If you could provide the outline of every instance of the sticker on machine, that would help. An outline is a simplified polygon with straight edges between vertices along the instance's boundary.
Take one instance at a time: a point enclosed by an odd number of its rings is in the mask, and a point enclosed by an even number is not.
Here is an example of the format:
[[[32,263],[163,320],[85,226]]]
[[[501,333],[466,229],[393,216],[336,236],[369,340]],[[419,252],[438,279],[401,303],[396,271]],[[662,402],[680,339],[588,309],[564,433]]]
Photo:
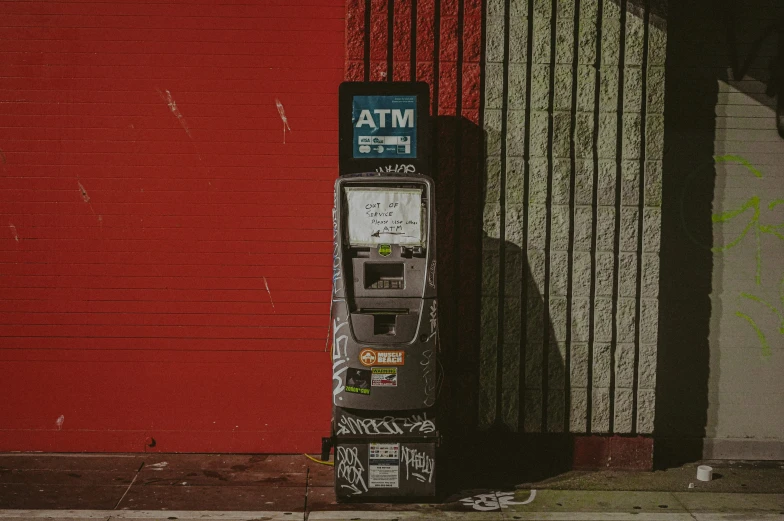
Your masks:
[[[359,358],[360,363],[366,367],[381,366],[400,366],[404,365],[405,357],[405,352],[401,350],[377,350],[369,348],[365,348],[360,351]]]
[[[346,375],[346,379],[345,392],[358,394],[369,395],[371,390],[371,371],[367,369],[348,368]]]
[[[399,488],[400,450],[400,443],[369,443],[369,461],[368,484],[368,488]]]
[[[371,387],[397,387],[397,367],[372,367],[372,372]]]

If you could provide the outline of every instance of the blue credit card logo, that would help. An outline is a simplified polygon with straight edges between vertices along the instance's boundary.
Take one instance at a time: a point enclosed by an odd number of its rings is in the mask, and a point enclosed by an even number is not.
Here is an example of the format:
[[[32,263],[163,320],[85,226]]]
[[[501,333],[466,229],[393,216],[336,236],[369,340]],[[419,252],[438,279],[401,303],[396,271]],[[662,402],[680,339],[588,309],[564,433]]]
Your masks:
[[[388,96],[354,96],[352,105],[353,141],[353,158],[416,158],[416,128],[417,96],[390,95]]]

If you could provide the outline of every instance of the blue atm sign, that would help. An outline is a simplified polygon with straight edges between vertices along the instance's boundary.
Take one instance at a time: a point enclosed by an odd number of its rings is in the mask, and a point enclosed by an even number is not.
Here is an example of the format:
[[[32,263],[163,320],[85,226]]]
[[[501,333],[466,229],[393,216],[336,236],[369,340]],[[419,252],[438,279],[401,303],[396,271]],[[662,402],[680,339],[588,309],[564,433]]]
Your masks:
[[[416,124],[417,96],[381,95],[377,96],[353,96],[352,124],[354,129],[353,154],[354,159],[396,158],[416,159]]]

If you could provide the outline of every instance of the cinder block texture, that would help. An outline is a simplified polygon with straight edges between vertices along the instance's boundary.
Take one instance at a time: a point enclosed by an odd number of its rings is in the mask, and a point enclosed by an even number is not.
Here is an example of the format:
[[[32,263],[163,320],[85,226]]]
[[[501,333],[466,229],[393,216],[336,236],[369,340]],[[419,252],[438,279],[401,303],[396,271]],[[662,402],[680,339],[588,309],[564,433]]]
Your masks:
[[[646,26],[645,8],[609,0],[512,0],[489,0],[486,4],[485,125],[487,162],[483,232],[491,239],[482,254],[482,378],[495,378],[497,351],[503,348],[504,368],[499,419],[512,428],[530,432],[650,434],[654,419],[661,221],[666,25]],[[495,395],[490,396],[491,385],[483,385],[479,395],[485,407],[495,407]],[[494,420],[495,409],[479,415],[484,425]]]
[[[608,433],[610,429],[610,389],[607,387],[600,388],[596,387],[592,389],[592,407],[591,430],[595,433]]]
[[[653,429],[655,416],[655,389],[638,389],[637,424],[637,432],[644,434],[648,434],[653,433]]]
[[[616,433],[630,433],[632,430],[632,426],[634,402],[633,397],[634,394],[632,388],[616,388],[614,398],[614,426],[613,431]]]
[[[542,389],[527,389],[525,395],[524,428],[526,432],[541,432],[542,422]]]
[[[504,423],[513,430],[517,430],[519,424],[520,370],[520,345],[518,341],[517,343],[505,343],[503,346],[502,380],[508,384],[503,386],[502,393],[502,411]]]
[[[574,433],[586,432],[587,406],[587,389],[583,388],[579,388],[572,386],[570,394],[571,399],[570,406],[570,420],[569,418],[570,431]]]
[[[549,389],[548,393],[547,424],[547,432],[564,432],[565,405],[565,393],[563,389]]]

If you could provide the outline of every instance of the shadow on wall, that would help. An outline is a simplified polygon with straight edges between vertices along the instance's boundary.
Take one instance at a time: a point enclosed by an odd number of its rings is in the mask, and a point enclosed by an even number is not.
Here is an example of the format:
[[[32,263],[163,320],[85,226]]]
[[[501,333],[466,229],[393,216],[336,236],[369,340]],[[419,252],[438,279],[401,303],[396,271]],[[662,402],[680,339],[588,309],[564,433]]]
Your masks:
[[[627,4],[642,16],[646,5],[650,8],[651,24],[668,27],[668,75],[671,66],[683,65],[685,60],[706,60],[717,69],[716,79],[740,81],[749,78],[764,83],[765,91],[749,90],[743,92],[759,103],[776,111],[776,119],[771,121],[771,125],[775,125],[780,135],[784,138],[784,18],[780,10],[775,15],[773,7],[775,0],[749,0],[742,2],[734,0],[685,0],[665,2],[661,0],[627,0]],[[690,44],[697,39],[702,39],[715,47],[713,52],[705,52],[702,56],[695,53],[683,55],[684,50],[695,49]],[[752,65],[764,47],[776,49],[773,55],[765,58],[766,63],[762,70],[752,70]],[[727,55],[720,63],[711,63],[719,55]],[[672,31],[687,31],[677,35]],[[683,18],[675,18],[676,14]]]
[[[784,120],[781,109],[784,98],[784,20],[771,21],[772,2],[757,0],[746,2],[699,0],[669,2],[667,58],[661,254],[660,311],[655,433],[655,468],[664,468],[702,459],[708,419],[710,366],[719,367],[716,359],[711,365],[709,340],[711,315],[721,315],[721,309],[711,309],[711,293],[721,293],[721,288],[712,288],[713,260],[713,201],[717,183],[715,162],[717,133],[716,108],[719,101],[719,81],[756,80],[733,83],[735,88],[771,109],[778,107],[777,121],[770,120],[771,129],[778,124],[779,132],[784,138]],[[759,51],[765,47],[769,55],[772,47],[777,49],[761,69]],[[765,85],[764,91],[758,89],[759,81]],[[720,355],[714,348],[713,357]]]
[[[517,244],[490,237],[483,231],[484,198],[488,188],[485,161],[485,132],[477,125],[462,117],[435,117],[437,156],[434,178],[438,187],[437,196],[439,314],[442,356],[446,376],[439,399],[442,431],[446,433],[440,476],[446,493],[475,488],[505,488],[559,474],[572,468],[572,440],[569,434],[520,434],[517,427],[523,419],[525,378],[523,341],[513,346],[496,341],[495,352],[481,351],[482,335],[490,335],[494,338],[526,338],[522,332],[509,332],[510,328],[523,328],[525,307],[542,317],[543,299],[532,283],[524,253]],[[493,256],[502,250],[507,261],[502,287],[508,295],[517,293],[524,284],[535,293],[528,295],[528,306],[502,306],[502,298],[482,299],[483,251]],[[549,366],[545,372],[540,365],[527,375],[542,380],[542,371],[547,373],[546,381],[565,381],[561,353],[553,352],[548,355]],[[495,318],[503,307],[518,315],[503,318],[507,334],[498,334],[500,319],[493,324],[480,324],[482,315]],[[484,418],[496,418],[491,428],[481,427]],[[481,309],[483,302],[493,310]],[[509,371],[509,367],[519,367],[519,371]]]
[[[758,0],[740,3],[729,0],[723,0],[721,4],[724,25],[723,34],[727,51],[729,55],[729,75],[723,73],[719,79],[732,80],[754,79],[765,84],[764,92],[749,91],[744,92],[761,104],[775,110],[776,116],[775,124],[781,137],[784,138],[784,18],[779,10],[778,17],[774,17],[769,3]],[[775,54],[767,58],[768,62],[761,75],[758,71],[751,71],[752,65],[758,58],[760,51],[766,47],[774,47]],[[749,18],[766,21],[762,23],[758,21],[742,21]]]

